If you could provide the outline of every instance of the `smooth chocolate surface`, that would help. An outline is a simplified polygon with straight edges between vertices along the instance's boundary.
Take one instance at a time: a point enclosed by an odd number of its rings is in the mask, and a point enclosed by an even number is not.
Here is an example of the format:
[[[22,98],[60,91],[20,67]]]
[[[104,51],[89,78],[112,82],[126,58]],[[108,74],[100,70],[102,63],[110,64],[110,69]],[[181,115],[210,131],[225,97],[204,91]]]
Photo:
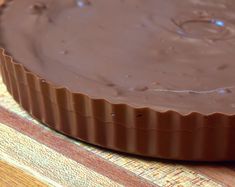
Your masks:
[[[14,0],[2,12],[0,24],[1,43],[14,58],[17,62],[21,63],[29,70],[45,79],[59,86],[68,88],[72,91],[87,94],[92,97],[106,99],[114,103],[126,103],[138,107],[149,107],[160,111],[173,110],[185,114],[192,112],[199,112],[205,114],[218,113],[235,114],[235,5],[233,0],[102,0]]]

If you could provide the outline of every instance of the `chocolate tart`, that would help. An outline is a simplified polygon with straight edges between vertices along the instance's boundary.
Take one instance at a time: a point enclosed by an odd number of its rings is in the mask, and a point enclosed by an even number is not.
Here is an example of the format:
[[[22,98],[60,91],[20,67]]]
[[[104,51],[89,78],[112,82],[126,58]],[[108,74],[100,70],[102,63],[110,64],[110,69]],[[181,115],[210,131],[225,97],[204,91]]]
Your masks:
[[[17,1],[7,1],[1,9],[0,33],[1,41],[0,64],[3,80],[9,92],[20,105],[34,117],[49,127],[69,136],[93,144],[118,151],[151,157],[180,160],[211,161],[235,160],[235,65],[234,61],[235,35],[235,6],[232,0],[223,1],[201,0],[145,0],[128,0],[118,1],[102,0],[98,1],[92,0],[19,0]]]

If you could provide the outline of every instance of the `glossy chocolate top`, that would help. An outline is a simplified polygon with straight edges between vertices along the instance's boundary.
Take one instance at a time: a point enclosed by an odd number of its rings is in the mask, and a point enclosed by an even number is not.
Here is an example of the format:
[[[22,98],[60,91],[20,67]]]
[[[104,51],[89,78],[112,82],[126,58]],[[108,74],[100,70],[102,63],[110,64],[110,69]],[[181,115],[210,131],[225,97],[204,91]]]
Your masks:
[[[26,68],[58,86],[66,87],[75,92],[83,93],[95,98],[103,98],[115,103],[126,103],[138,107],[149,107],[160,111],[173,110],[185,114],[192,112],[207,114],[218,112],[229,114],[235,114],[235,5],[233,0],[76,0],[16,0],[7,4],[1,15],[0,28],[2,44],[18,63],[22,63]]]

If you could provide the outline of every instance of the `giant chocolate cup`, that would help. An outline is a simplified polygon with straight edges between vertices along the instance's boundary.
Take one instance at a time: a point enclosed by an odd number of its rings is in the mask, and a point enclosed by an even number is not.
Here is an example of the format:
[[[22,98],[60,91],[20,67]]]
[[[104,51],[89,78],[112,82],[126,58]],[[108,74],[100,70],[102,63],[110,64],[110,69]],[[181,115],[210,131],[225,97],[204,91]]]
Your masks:
[[[0,49],[0,54],[1,62],[0,64],[3,80],[9,92],[20,106],[36,119],[51,128],[71,137],[96,145],[110,149],[133,154],[157,158],[180,160],[207,161],[214,161],[235,160],[235,152],[234,148],[235,136],[235,115],[230,115],[219,113],[214,113],[209,115],[205,115],[195,112],[185,115],[179,113],[174,111],[159,112],[147,107],[143,108],[138,108],[124,103],[114,104],[104,99],[95,99],[81,93],[75,93],[64,87],[57,87],[52,83],[40,77],[27,69],[21,64],[14,61],[12,57],[6,54],[4,49]]]

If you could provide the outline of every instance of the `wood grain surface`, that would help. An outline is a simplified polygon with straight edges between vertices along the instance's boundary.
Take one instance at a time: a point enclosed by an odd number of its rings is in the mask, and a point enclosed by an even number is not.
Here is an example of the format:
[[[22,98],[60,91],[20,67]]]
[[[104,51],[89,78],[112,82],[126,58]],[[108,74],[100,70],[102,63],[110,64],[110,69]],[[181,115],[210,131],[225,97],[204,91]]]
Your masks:
[[[45,187],[47,186],[35,178],[27,174],[23,171],[8,164],[6,162],[0,161],[0,186],[3,187],[11,187],[15,186],[20,187]]]

